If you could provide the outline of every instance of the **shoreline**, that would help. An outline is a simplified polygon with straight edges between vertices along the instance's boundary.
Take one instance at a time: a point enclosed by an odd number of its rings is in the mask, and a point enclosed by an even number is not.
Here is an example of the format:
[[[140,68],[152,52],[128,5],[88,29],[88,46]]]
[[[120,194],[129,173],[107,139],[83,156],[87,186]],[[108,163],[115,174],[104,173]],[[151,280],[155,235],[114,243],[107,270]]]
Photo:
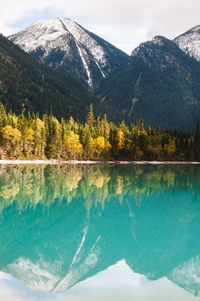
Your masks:
[[[67,161],[57,160],[24,160],[2,159],[4,160],[0,160],[0,165],[51,165],[57,165],[64,164],[75,165],[82,164],[86,165],[95,164],[109,164],[134,165],[200,165],[200,162],[196,161],[116,161],[106,161],[78,160],[71,160]]]

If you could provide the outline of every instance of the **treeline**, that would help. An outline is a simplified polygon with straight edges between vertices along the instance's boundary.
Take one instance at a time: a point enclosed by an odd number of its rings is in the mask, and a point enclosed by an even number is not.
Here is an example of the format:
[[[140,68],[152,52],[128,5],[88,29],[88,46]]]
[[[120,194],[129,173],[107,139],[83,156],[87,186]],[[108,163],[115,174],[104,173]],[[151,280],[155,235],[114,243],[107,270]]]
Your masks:
[[[186,133],[176,130],[164,130],[160,128],[154,128],[149,125],[145,127],[142,119],[138,120],[135,124],[126,125],[124,121],[119,124],[109,123],[105,114],[103,119],[94,116],[92,105],[86,119],[85,125],[76,121],[71,117],[67,122],[62,118],[60,122],[51,114],[49,115],[45,114],[41,119],[39,115],[31,114],[15,116],[15,114],[6,112],[4,106],[0,103],[0,158],[19,159],[55,159],[68,160],[72,159],[99,160],[176,160],[183,161],[200,160],[200,138],[199,127],[198,123],[194,134]]]

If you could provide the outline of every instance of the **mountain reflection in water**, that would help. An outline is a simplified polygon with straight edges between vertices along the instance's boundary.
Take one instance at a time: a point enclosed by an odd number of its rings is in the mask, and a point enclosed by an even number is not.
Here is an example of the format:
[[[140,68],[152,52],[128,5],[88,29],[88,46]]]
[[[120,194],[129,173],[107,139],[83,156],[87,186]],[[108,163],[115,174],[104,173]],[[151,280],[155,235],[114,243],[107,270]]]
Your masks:
[[[199,296],[200,286],[200,196],[200,166],[126,166],[114,165],[70,166],[66,165],[54,166],[39,166],[18,166],[14,167],[0,166],[0,223],[1,227],[0,244],[0,271],[13,275],[31,289],[52,292],[62,292],[108,268],[121,262],[135,273],[143,275],[151,281],[165,277],[172,282],[195,296]]]

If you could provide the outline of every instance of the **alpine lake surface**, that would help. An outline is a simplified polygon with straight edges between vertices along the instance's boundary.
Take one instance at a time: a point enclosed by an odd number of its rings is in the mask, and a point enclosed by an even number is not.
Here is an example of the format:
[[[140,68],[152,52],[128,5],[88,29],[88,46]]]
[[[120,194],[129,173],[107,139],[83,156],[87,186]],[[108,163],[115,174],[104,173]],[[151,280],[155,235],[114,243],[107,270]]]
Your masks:
[[[84,165],[0,165],[0,301],[33,301],[37,300],[52,301],[134,301],[182,301],[199,300],[200,296],[200,165],[113,165],[102,164]]]

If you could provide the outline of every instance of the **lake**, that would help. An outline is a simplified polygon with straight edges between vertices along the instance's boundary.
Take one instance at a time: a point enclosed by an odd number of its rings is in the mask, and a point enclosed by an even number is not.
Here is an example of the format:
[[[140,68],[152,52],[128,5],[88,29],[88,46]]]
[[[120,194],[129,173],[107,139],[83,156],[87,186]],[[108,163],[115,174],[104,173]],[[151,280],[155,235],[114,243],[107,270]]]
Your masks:
[[[200,166],[184,165],[77,165],[66,165],[36,165],[0,166],[0,300],[33,301],[37,300],[66,301],[133,301],[182,301],[199,300],[200,292]]]

